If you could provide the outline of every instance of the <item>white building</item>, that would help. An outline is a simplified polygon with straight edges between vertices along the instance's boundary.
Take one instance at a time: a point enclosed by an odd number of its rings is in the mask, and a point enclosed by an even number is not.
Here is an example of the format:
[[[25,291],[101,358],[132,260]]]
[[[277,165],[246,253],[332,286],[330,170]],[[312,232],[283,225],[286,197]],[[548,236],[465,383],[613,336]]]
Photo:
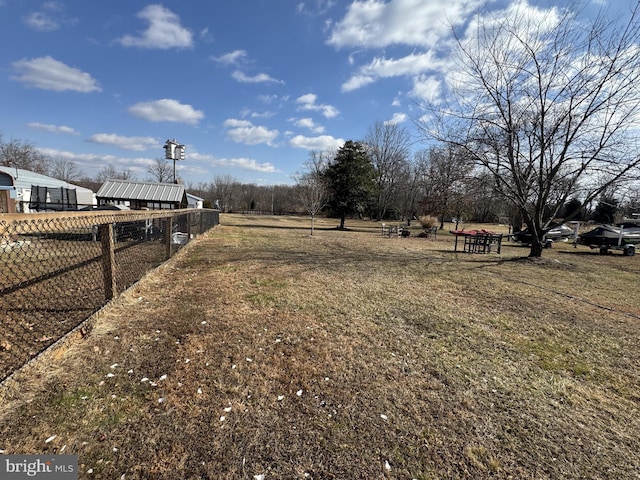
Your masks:
[[[202,209],[203,207],[203,203],[204,199],[189,193],[187,193],[188,207],[189,208],[193,208]]]
[[[0,166],[0,213],[11,213],[15,212],[24,213],[43,211],[60,211],[77,210],[88,206],[92,207],[96,205],[96,197],[93,191],[58,179],[19,168]]]

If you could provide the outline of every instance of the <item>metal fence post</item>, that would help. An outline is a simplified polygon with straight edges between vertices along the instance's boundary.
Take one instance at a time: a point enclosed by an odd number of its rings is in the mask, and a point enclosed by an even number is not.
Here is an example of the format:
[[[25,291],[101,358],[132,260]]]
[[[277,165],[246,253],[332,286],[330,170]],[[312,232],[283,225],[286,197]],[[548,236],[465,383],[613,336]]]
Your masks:
[[[172,240],[173,221],[173,217],[171,217],[173,216],[167,217],[166,222],[166,258],[167,260],[171,258]]]
[[[100,227],[100,236],[102,248],[102,264],[105,298],[108,301],[112,299],[117,294],[116,275],[115,248],[114,234],[113,229],[111,224],[102,224]]]

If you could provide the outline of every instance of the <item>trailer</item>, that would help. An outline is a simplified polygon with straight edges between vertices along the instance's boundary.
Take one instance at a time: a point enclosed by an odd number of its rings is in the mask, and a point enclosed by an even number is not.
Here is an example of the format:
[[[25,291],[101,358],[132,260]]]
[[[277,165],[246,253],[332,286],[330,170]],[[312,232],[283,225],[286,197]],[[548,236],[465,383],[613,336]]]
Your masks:
[[[606,255],[611,250],[621,251],[626,256],[635,256],[636,245],[640,242],[640,222],[637,220],[628,220],[614,225],[603,224],[586,233],[579,235],[578,239],[578,243],[588,246],[593,249],[598,248],[601,255]]]

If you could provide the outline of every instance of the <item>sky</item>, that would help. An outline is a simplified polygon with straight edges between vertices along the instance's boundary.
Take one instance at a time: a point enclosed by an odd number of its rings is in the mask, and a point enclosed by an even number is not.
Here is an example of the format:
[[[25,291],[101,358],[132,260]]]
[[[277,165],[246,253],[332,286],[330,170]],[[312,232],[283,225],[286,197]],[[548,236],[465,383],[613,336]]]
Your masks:
[[[163,146],[170,138],[185,146],[185,160],[175,162],[179,178],[189,186],[212,182],[218,176],[229,176],[241,182],[261,185],[292,184],[312,151],[336,150],[347,140],[362,140],[375,122],[393,122],[407,129],[414,139],[412,149],[426,148],[414,122],[425,113],[419,106],[445,93],[443,78],[452,65],[453,30],[462,37],[478,15],[507,15],[515,8],[539,12],[568,6],[570,2],[521,0],[217,0],[169,0],[161,3],[125,0],[96,1],[78,0],[0,0],[0,134],[3,140],[27,141],[51,158],[72,160],[85,176],[94,177],[109,164],[119,171],[127,170],[140,181],[149,178],[148,167],[165,156]],[[628,0],[587,0],[583,12],[628,7]]]

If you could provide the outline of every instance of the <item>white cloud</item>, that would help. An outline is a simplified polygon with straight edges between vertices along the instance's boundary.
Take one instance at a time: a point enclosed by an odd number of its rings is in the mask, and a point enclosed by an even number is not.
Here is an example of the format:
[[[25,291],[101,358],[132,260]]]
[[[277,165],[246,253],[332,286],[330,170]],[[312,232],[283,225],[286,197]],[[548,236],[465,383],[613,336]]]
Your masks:
[[[247,52],[244,50],[234,50],[236,51],[229,52],[218,57],[210,57],[214,61],[226,65],[236,65],[244,60],[247,56]]]
[[[478,44],[477,32],[481,29],[489,31],[494,30],[500,34],[498,41],[502,37],[510,46],[523,50],[523,45],[534,45],[540,41],[539,35],[556,30],[563,14],[558,7],[542,8],[532,5],[526,0],[515,0],[504,9],[487,13],[481,16],[474,17],[468,24],[462,43],[470,47]],[[520,28],[517,33],[520,37],[517,42],[513,42],[513,33],[504,29],[505,19],[515,19]]]
[[[441,73],[449,67],[447,52],[453,43],[452,28],[467,24],[480,7],[487,5],[488,0],[447,0],[446,4],[440,0],[355,0],[349,6],[344,17],[334,24],[326,42],[337,49],[346,48],[356,49],[360,57],[364,51],[375,49],[385,49],[391,46],[409,47],[414,51],[404,56],[400,55],[395,58],[375,57],[367,64],[360,66],[341,86],[341,91],[348,92],[359,89],[385,78],[402,77],[414,78],[430,73]],[[349,57],[350,64],[355,64],[356,58],[352,52]]]
[[[426,53],[413,54],[397,59],[375,58],[367,65],[360,68],[357,73],[341,86],[341,91],[346,92],[351,91],[362,87],[374,82],[378,79],[402,76],[411,76],[419,74],[429,70],[434,70],[442,65],[443,61],[435,58],[431,51]]]
[[[258,98],[261,102],[267,104],[271,104],[277,100],[278,100],[279,96],[274,94],[272,95],[259,95]]]
[[[73,128],[66,126],[61,126],[49,124],[45,124],[36,122],[32,122],[28,124],[29,128],[45,131],[52,133],[58,133],[74,135],[80,135]]]
[[[360,66],[341,86],[341,91],[348,92],[361,88],[384,78],[409,77],[415,82],[411,96],[432,101],[441,97],[443,83],[436,80],[435,75],[446,77],[448,82],[455,82],[459,75],[450,53],[456,44],[452,35],[451,28],[464,26],[461,42],[471,48],[480,25],[485,29],[499,28],[506,18],[520,18],[531,25],[537,26],[529,32],[552,31],[556,26],[561,11],[557,6],[546,9],[530,5],[527,0],[514,0],[503,9],[476,15],[479,7],[485,4],[487,0],[448,0],[445,7],[440,0],[356,0],[351,5],[342,20],[335,25],[327,42],[337,48],[348,47],[357,48],[360,54],[362,50],[387,48],[392,45],[410,47],[415,51],[407,55],[395,58],[375,57],[367,64]],[[537,38],[524,38],[525,43],[534,44]],[[356,61],[352,53],[349,57],[351,65]]]
[[[255,75],[251,77],[246,75],[240,71],[234,71],[231,77],[241,83],[274,83],[285,84],[282,80],[275,79],[267,74],[263,73]]]
[[[62,13],[64,7],[61,3],[55,2],[45,2],[42,6],[42,11],[37,11],[29,13],[24,19],[25,24],[31,29],[42,32],[48,32],[58,30],[64,24],[72,24],[77,22],[77,19],[68,17]]]
[[[63,4],[59,2],[55,1],[47,1],[43,3],[43,8],[52,11],[59,11],[63,10]]]
[[[101,134],[96,134],[89,137],[88,141],[99,144],[113,146],[127,150],[138,151],[142,151],[157,147],[160,148],[160,143],[157,139],[150,137],[132,137],[120,136],[116,134],[112,134],[100,133]]]
[[[274,165],[268,162],[260,163],[254,159],[242,157],[236,158],[217,158],[212,155],[194,152],[189,155],[190,159],[208,163],[213,167],[234,167],[246,170],[267,173],[275,173],[280,172]]]
[[[118,40],[123,46],[159,49],[182,48],[189,48],[193,46],[193,36],[191,32],[180,24],[180,18],[176,14],[160,5],[149,5],[136,15],[140,18],[147,21],[149,25],[145,31],[141,32],[139,36],[125,35]]]
[[[160,122],[165,121],[192,124],[197,124],[204,116],[203,112],[195,109],[190,105],[182,104],[176,100],[170,99],[161,99],[156,101],[142,102],[138,103],[129,108],[129,113],[152,122]]]
[[[236,66],[250,64],[246,50],[235,50],[216,57],[210,57],[213,61],[226,66]],[[284,81],[274,78],[268,74],[264,73],[259,73],[252,76],[248,75],[240,70],[235,70],[231,75],[235,80],[241,83],[273,83],[284,84]]]
[[[101,169],[108,165],[112,165],[119,170],[129,170],[136,174],[144,174],[148,165],[153,162],[153,159],[147,158],[128,158],[111,155],[85,154],[80,154],[68,151],[46,148],[38,148],[37,150],[42,154],[48,157],[58,159],[65,159],[74,162],[86,174],[90,176],[96,175]]]
[[[506,65],[510,64],[512,58],[518,58],[522,55],[529,56],[528,49],[544,49],[545,35],[553,37],[563,16],[570,12],[558,7],[542,8],[531,4],[526,0],[515,0],[503,9],[484,13],[483,15],[474,17],[470,20],[460,41],[466,53],[455,52],[451,59],[451,64],[449,68],[443,67],[441,71],[446,85],[455,90],[466,88],[469,73],[463,68],[455,68],[455,54],[461,55],[463,64],[465,63],[464,56],[478,57],[486,54],[486,49],[492,46],[482,45],[488,37],[493,42],[500,44],[500,51],[504,58],[496,60]],[[576,25],[580,21],[575,17]],[[509,25],[505,29],[505,20]]]
[[[321,151],[332,150],[336,150],[343,146],[345,142],[343,139],[325,135],[314,137],[306,137],[301,135],[297,135],[289,140],[290,145],[297,148],[301,148],[309,150],[316,150]]]
[[[315,123],[312,118],[308,118],[292,119],[292,120],[295,125],[302,128],[308,128],[311,132],[316,133],[322,133],[326,130],[324,127]]]
[[[209,33],[209,29],[207,28],[203,28],[199,33],[200,40],[205,43],[211,43],[214,41],[213,36]]]
[[[339,111],[336,107],[329,105],[316,103],[317,95],[311,93],[300,96],[295,102],[299,105],[298,110],[303,111],[318,111],[322,113],[326,118],[333,118],[339,115]]]
[[[89,74],[67,65],[48,56],[28,60],[24,59],[13,63],[12,67],[19,74],[11,78],[29,86],[46,90],[61,91],[69,90],[81,92],[86,92],[101,91],[99,84]]]
[[[393,117],[391,119],[384,122],[387,125],[399,124],[400,123],[405,122],[408,118],[406,114],[402,113],[394,113]]]
[[[382,0],[362,0],[351,3],[344,18],[334,25],[327,43],[337,48],[351,47],[382,48],[392,45],[405,45],[432,48],[438,45],[441,39],[450,35],[451,24],[456,24],[467,17],[479,7],[485,4],[487,0],[449,0],[445,3],[440,0],[393,0],[386,2]]]
[[[351,77],[351,78],[341,85],[341,92],[347,92],[352,91],[363,87],[367,85],[375,82],[376,80],[373,76],[369,75],[358,74]]]
[[[418,76],[414,81],[414,86],[411,92],[412,96],[430,103],[437,102],[441,96],[442,92],[442,81],[434,76]]]
[[[43,32],[47,32],[56,30],[60,28],[60,23],[45,12],[33,12],[25,17],[25,21],[26,25],[34,30]]]
[[[302,2],[298,3],[296,9],[297,13],[312,16],[318,16],[324,14],[329,10],[336,4],[336,0],[314,0],[316,1]]]
[[[83,154],[79,154],[67,151],[49,148],[37,148],[38,151],[43,154],[55,158],[61,158],[84,163],[89,162],[96,160],[102,160],[107,162],[105,163],[109,163],[118,157],[111,155]]]
[[[255,145],[264,143],[270,146],[274,146],[274,141],[279,134],[279,130],[270,130],[263,126],[259,126],[253,125],[249,120],[227,119],[224,123],[228,137],[237,143],[241,143],[249,145]]]
[[[262,163],[258,163],[256,160],[247,158],[232,158],[230,159],[219,159],[215,164],[220,166],[224,166],[237,167],[245,170],[261,172],[266,173],[274,173],[278,172],[274,165],[268,162]]]
[[[276,113],[270,111],[258,112],[253,111],[248,114],[251,118],[272,118],[275,114]]]

